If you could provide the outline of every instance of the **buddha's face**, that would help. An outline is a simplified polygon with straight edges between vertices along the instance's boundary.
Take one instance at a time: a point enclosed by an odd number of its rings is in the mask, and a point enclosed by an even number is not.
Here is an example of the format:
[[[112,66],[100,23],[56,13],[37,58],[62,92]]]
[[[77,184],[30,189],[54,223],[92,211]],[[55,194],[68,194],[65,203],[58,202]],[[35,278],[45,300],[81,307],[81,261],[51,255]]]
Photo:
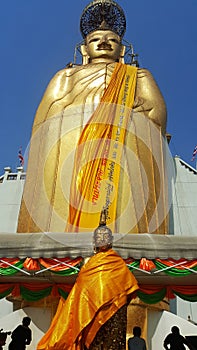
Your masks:
[[[120,37],[115,33],[109,30],[97,30],[87,35],[86,40],[86,52],[90,59],[90,62],[106,60],[107,61],[118,61],[121,55],[123,48]]]

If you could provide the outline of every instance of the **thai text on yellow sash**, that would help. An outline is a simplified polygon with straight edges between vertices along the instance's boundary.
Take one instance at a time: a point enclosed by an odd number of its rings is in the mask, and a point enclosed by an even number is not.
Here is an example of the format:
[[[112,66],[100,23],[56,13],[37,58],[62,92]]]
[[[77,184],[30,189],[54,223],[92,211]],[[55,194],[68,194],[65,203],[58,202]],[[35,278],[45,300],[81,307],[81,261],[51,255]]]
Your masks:
[[[100,213],[103,208],[107,208],[107,213],[108,223],[113,231],[115,227],[117,200],[117,196],[121,166],[121,158],[124,146],[125,137],[128,123],[130,118],[135,95],[137,72],[137,68],[123,64],[117,63],[108,86],[97,108],[84,128],[80,137],[75,155],[74,169],[71,188],[69,211],[69,218],[67,227],[67,231],[74,232],[91,230],[98,226]]]

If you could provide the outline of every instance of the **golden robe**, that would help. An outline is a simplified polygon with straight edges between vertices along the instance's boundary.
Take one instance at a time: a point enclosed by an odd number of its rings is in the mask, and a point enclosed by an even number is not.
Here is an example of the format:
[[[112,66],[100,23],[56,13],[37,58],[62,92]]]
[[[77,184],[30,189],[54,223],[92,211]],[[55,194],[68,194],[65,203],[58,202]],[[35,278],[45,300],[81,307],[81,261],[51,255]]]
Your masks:
[[[98,253],[89,259],[89,261],[84,265],[80,271],[75,284],[72,289],[66,301],[61,299],[56,313],[49,329],[37,346],[37,350],[77,350],[81,349],[82,344],[89,347],[101,326],[115,314],[121,307],[127,303],[129,297],[139,288],[136,280],[132,273],[130,272],[122,258],[114,251],[111,249],[107,251]]]
[[[109,210],[113,209],[109,214],[107,223],[113,232],[128,233],[168,233],[168,211],[170,205],[167,186],[168,178],[166,167],[167,150],[165,138],[166,113],[165,104],[156,83],[148,71],[121,64],[108,64],[100,63],[66,69],[57,73],[50,83],[40,104],[35,119],[31,139],[26,181],[18,224],[18,232],[62,232],[66,231],[80,232],[87,231],[92,232],[98,224],[101,210],[108,204]],[[108,179],[112,180],[114,187],[103,178],[102,168],[97,171],[92,184],[92,172],[88,170],[93,167],[99,156],[102,162],[108,162]],[[110,140],[110,152],[106,143],[103,153],[99,154],[100,148],[99,140]],[[92,118],[99,109],[103,110],[97,122],[91,125]],[[94,145],[90,152],[80,153],[81,146],[87,148],[89,143]],[[76,214],[79,208],[84,215],[84,219],[79,223]],[[75,202],[76,194],[83,197],[83,208],[79,207],[79,200]],[[131,69],[137,76],[137,85],[132,77],[128,83]],[[109,125],[109,131],[103,138],[102,131],[106,124]],[[88,137],[94,129],[101,136]],[[126,103],[124,105],[124,94],[129,90]],[[122,123],[122,109],[126,123]],[[81,169],[77,169],[79,158],[81,163]],[[84,175],[89,177],[84,186]]]

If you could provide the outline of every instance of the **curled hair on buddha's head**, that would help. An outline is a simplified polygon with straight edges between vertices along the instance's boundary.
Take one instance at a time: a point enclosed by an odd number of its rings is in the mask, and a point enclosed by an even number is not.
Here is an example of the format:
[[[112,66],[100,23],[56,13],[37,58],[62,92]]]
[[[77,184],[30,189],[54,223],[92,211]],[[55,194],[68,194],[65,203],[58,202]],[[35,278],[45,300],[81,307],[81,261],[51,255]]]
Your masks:
[[[122,8],[115,1],[111,0],[94,0],[87,5],[83,11],[80,21],[80,30],[83,38],[85,39],[87,35],[94,31],[99,30],[110,30],[116,33],[122,39],[126,30],[126,20],[124,12]]]

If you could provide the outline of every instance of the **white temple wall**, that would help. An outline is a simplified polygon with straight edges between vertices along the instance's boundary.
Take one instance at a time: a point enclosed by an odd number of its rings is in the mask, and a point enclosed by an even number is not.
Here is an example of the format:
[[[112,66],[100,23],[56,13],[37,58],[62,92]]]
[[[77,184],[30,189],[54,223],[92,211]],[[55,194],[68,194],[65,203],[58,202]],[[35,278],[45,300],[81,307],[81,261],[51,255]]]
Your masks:
[[[197,174],[197,170],[193,168],[181,159],[179,157],[175,157],[174,161],[175,163],[176,176],[175,181],[175,186],[173,194],[173,199],[172,212],[171,219],[172,217],[171,228],[171,233],[177,236],[197,236]],[[183,300],[177,297],[176,300],[176,314],[186,320],[187,320],[190,315],[190,319],[197,323],[197,303],[191,303]],[[184,285],[184,278],[183,283]]]
[[[3,233],[3,232],[16,233],[17,227],[18,217],[21,201],[23,190],[25,180],[24,179],[25,174],[23,172],[23,168],[17,168],[18,172],[16,173],[12,173],[10,167],[5,168],[5,173],[0,179],[0,232]]]

